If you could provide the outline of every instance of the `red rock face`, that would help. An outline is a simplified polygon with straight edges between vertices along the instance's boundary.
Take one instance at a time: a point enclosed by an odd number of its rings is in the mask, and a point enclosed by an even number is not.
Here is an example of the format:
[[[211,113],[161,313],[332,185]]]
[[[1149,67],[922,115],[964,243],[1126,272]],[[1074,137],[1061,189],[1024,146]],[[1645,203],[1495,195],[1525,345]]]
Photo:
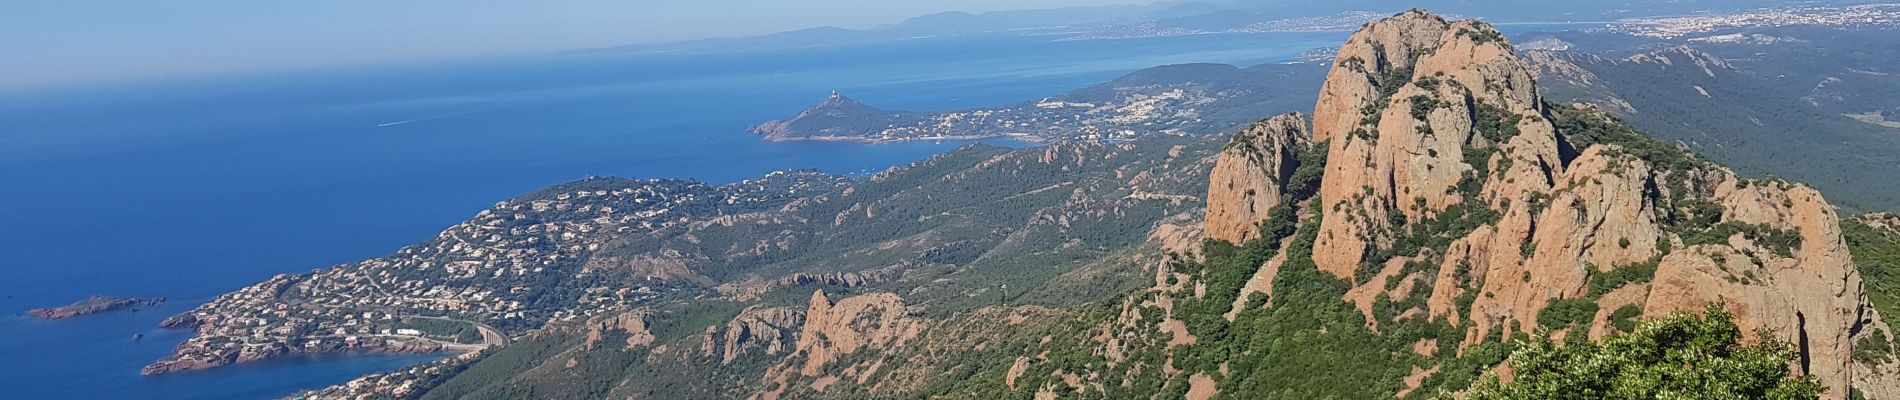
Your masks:
[[[1800,348],[1799,370],[1828,386],[1827,398],[1844,398],[1851,389],[1870,394],[1896,393],[1900,384],[1878,372],[1900,370],[1894,365],[1859,365],[1851,358],[1853,344],[1884,325],[1865,302],[1858,270],[1847,253],[1833,209],[1814,189],[1795,183],[1745,180],[1714,164],[1654,166],[1614,143],[1570,149],[1569,139],[1558,131],[1528,68],[1493,27],[1474,21],[1449,22],[1416,10],[1371,24],[1354,34],[1342,48],[1316,105],[1313,138],[1327,146],[1327,164],[1316,203],[1324,214],[1312,261],[1322,270],[1356,283],[1347,296],[1372,320],[1371,303],[1382,294],[1397,299],[1410,290],[1388,290],[1388,280],[1402,289],[1434,277],[1426,307],[1399,315],[1476,322],[1465,335],[1467,347],[1498,333],[1539,332],[1539,317],[1555,299],[1590,299],[1600,308],[1581,333],[1597,339],[1610,333],[1609,315],[1623,306],[1640,307],[1647,316],[1702,309],[1707,303],[1723,303],[1751,333],[1758,327]],[[1209,187],[1207,237],[1239,242],[1254,237],[1263,200],[1278,200],[1270,153],[1230,150],[1218,162]],[[1665,226],[1684,199],[1720,205],[1714,224],[1744,224],[1800,237],[1793,251],[1739,233],[1713,244],[1686,245],[1684,235]],[[1396,255],[1377,266],[1367,256],[1391,249],[1409,227],[1459,208],[1485,210],[1497,216],[1444,247]],[[1657,268],[1651,282],[1620,287],[1608,293],[1591,293],[1591,277],[1624,267],[1654,262]],[[1439,270],[1398,275],[1406,261],[1431,261]],[[1271,287],[1274,270],[1262,267],[1246,287]],[[1235,143],[1259,143],[1257,131],[1237,136]],[[1476,292],[1468,307],[1456,302]]]
[[[1235,137],[1217,157],[1207,194],[1206,237],[1223,240],[1238,244],[1260,236],[1259,224],[1268,217],[1268,211],[1281,202],[1286,183],[1298,165],[1297,154],[1310,145],[1303,116],[1296,113],[1280,116],[1255,124]]]

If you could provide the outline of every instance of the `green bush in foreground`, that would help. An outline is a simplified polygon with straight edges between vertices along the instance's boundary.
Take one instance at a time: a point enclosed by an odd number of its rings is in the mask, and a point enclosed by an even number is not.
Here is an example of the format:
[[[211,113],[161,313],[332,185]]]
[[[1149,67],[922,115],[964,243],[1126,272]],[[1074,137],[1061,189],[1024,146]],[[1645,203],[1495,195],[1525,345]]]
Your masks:
[[[1644,323],[1631,334],[1605,339],[1602,343],[1556,344],[1544,339],[1525,344],[1507,358],[1515,379],[1508,383],[1501,382],[1495,374],[1486,374],[1468,393],[1467,400],[1496,399],[1815,399],[1824,389],[1811,378],[1792,378],[1788,365],[1796,353],[1789,344],[1771,340],[1755,345],[1742,345],[1740,331],[1729,314],[1717,306],[1709,306],[1705,316],[1683,313]]]

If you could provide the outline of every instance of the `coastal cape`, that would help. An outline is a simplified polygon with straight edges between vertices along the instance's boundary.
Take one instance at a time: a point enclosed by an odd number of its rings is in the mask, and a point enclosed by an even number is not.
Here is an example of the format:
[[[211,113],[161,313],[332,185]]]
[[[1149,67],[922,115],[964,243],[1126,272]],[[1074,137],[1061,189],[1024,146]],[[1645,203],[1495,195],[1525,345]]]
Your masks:
[[[32,309],[22,314],[32,317],[43,319],[66,319],[102,313],[126,310],[135,310],[139,307],[153,307],[162,304],[165,298],[150,298],[116,297],[95,295],[86,299],[62,306]]]

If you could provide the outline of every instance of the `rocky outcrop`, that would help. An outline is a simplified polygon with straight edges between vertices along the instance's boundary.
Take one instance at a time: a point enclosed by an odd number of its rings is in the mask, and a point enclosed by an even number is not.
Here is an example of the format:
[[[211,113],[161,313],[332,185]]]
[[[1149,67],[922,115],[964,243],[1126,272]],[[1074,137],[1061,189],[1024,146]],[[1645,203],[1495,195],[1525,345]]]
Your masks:
[[[24,315],[41,319],[65,319],[107,312],[126,310],[134,310],[141,306],[156,306],[164,302],[165,298],[156,298],[146,299],[126,297],[112,297],[95,295],[88,298],[64,306],[32,309],[24,313]]]
[[[1870,324],[1882,324],[1866,302],[1862,281],[1842,238],[1835,210],[1812,187],[1776,182],[1748,182],[1729,177],[1714,196],[1725,208],[1724,220],[1799,234],[1799,245],[1792,249],[1777,249],[1778,243],[1763,243],[1772,239],[1738,232],[1720,243],[1692,246],[1663,257],[1644,308],[1647,315],[1692,309],[1711,302],[1722,302],[1742,325],[1763,328],[1798,347],[1797,371],[1816,377],[1829,388],[1829,398],[1843,398],[1857,380],[1851,347],[1868,332]],[[1883,390],[1893,390],[1891,382]]]
[[[1502,236],[1487,232],[1471,239],[1485,240],[1484,259],[1458,258],[1452,262],[1484,269],[1483,278],[1478,295],[1465,317],[1482,322],[1467,338],[1469,344],[1488,336],[1495,329],[1516,326],[1518,332],[1535,333],[1539,313],[1552,299],[1585,297],[1591,275],[1647,261],[1656,255],[1662,231],[1657,222],[1657,208],[1647,191],[1653,186],[1651,170],[1645,162],[1624,154],[1616,146],[1595,146],[1573,161],[1557,182],[1561,186],[1549,192],[1535,191],[1536,199],[1526,198],[1518,210],[1506,210],[1497,227]],[[1434,291],[1448,294],[1462,292],[1451,285]]]
[[[884,293],[868,294],[845,298],[835,303],[830,302],[823,291],[815,291],[806,314],[806,319],[794,349],[795,353],[806,358],[799,372],[806,376],[816,376],[822,373],[824,366],[845,355],[867,348],[880,348],[902,344],[917,337],[926,326],[923,320],[910,316],[909,309],[896,294]]]
[[[1412,75],[1408,72],[1416,61],[1416,56],[1434,47],[1449,25],[1442,18],[1422,11],[1411,11],[1368,25],[1352,35],[1340,49],[1322,87],[1314,115],[1314,142],[1323,142],[1342,135],[1360,125],[1360,108],[1372,104],[1380,95],[1378,87],[1408,81]],[[1395,79],[1401,82],[1389,82]]]
[[[1207,198],[1206,237],[1238,244],[1260,236],[1259,223],[1267,218],[1268,211],[1281,203],[1286,184],[1298,166],[1298,154],[1310,145],[1304,117],[1296,112],[1275,117],[1255,124],[1235,136],[1219,155],[1211,172]]]
[[[195,314],[187,313],[184,313],[172,316],[165,319],[160,322],[159,327],[167,329],[196,329],[201,323],[200,319]]]
[[[1531,76],[1494,28],[1474,21],[1452,23],[1416,10],[1370,25],[1352,36],[1342,50],[1315,111],[1315,140],[1329,143],[1325,176],[1320,189],[1320,204],[1326,212],[1314,258],[1322,270],[1350,279],[1356,277],[1371,250],[1391,245],[1401,225],[1428,219],[1454,205],[1472,202],[1522,200],[1546,190],[1561,167],[1555,130],[1543,115],[1542,105]],[[1460,193],[1454,190],[1468,175],[1487,184],[1484,193]],[[1529,221],[1521,219],[1505,233],[1529,232]],[[1504,154],[1503,162],[1484,155]]]
[[[807,308],[791,354],[784,362],[767,370],[762,380],[766,383],[762,389],[747,397],[753,399],[773,400],[788,396],[788,392],[804,393],[808,391],[822,393],[847,377],[857,377],[856,383],[863,384],[869,376],[883,367],[883,360],[849,365],[834,374],[835,366],[843,357],[861,352],[885,352],[898,349],[915,341],[929,327],[929,320],[911,315],[912,310],[897,295],[889,293],[870,293],[845,298],[833,303],[822,290],[816,290]],[[795,381],[809,381],[809,384],[794,384]]]
[[[815,285],[827,285],[851,288],[863,286],[867,284],[886,281],[898,274],[896,266],[880,269],[850,272],[811,273],[799,272],[769,280],[759,279],[722,284],[714,288],[720,293],[740,301],[750,301],[755,300],[767,293],[785,287]]]
[[[393,353],[412,354],[435,353],[446,351],[445,346],[437,342],[405,339],[390,339],[378,337],[352,337],[344,339],[310,341],[301,346],[290,346],[273,343],[236,349],[222,349],[206,356],[192,357],[170,357],[151,364],[141,369],[141,375],[151,375],[207,369],[228,365],[252,362],[281,357],[344,352],[369,353]]]
[[[721,328],[713,328],[702,347],[707,354],[718,354],[722,364],[730,364],[743,355],[750,354],[779,355],[790,350],[797,339],[804,313],[790,308],[771,308],[749,307]]]
[[[1388,318],[1438,318],[1466,328],[1464,347],[1514,334],[1582,334],[1595,339],[1618,332],[1609,321],[1630,307],[1649,318],[1721,303],[1750,332],[1759,329],[1797,347],[1796,371],[1824,383],[1829,398],[1843,398],[1852,391],[1889,393],[1895,385],[1867,376],[1893,367],[1861,365],[1853,359],[1853,346],[1884,325],[1866,301],[1857,267],[1847,252],[1833,208],[1811,187],[1775,180],[1751,180],[1635,132],[1596,109],[1550,109],[1537,90],[1532,71],[1493,27],[1474,21],[1449,22],[1418,10],[1367,25],[1344,44],[1315,106],[1313,140],[1328,147],[1316,205],[1322,214],[1311,261],[1321,270],[1354,283],[1346,296],[1377,330],[1380,302],[1404,303],[1416,291],[1425,295],[1422,308],[1386,310]],[[1255,237],[1262,210],[1278,202],[1287,169],[1281,148],[1255,145],[1302,124],[1285,115],[1239,135],[1218,162],[1209,188],[1208,237],[1240,242]],[[1708,71],[1728,68],[1726,64],[1683,48],[1625,61]],[[1277,268],[1262,268],[1244,285],[1243,294],[1270,290]],[[1587,82],[1594,77],[1557,65],[1544,73]],[[1578,301],[1599,307],[1573,322]],[[1558,301],[1568,304],[1558,318],[1542,318]],[[1198,283],[1178,282],[1157,288],[1169,292]]]
[[[646,320],[647,316],[645,312],[636,311],[592,319],[586,325],[587,330],[584,347],[591,350],[596,346],[610,333],[616,331],[627,336],[621,348],[630,348],[652,344],[656,338],[649,329]]]

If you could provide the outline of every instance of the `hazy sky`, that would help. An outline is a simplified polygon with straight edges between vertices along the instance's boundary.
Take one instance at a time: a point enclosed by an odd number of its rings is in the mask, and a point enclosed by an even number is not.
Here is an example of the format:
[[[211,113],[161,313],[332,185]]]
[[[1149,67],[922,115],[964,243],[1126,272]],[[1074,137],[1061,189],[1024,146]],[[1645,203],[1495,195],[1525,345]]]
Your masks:
[[[242,71],[299,68],[541,52],[709,37],[761,34],[823,25],[868,27],[941,11],[979,11],[1148,2],[1143,0],[499,0],[0,0],[0,87],[39,86],[70,83]]]

